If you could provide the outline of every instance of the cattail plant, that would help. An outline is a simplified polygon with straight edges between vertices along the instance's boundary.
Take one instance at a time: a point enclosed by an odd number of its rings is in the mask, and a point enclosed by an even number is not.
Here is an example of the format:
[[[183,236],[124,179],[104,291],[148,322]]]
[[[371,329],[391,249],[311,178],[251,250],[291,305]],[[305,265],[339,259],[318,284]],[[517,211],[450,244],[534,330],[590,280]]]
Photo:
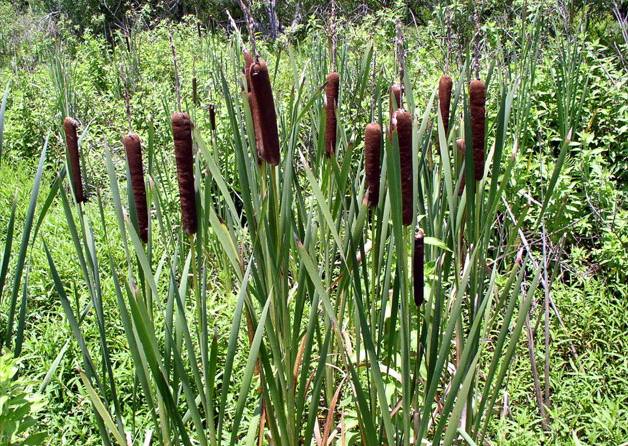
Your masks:
[[[171,121],[174,140],[181,209],[183,228],[187,234],[196,234],[197,226],[196,202],[193,170],[194,164],[192,146],[192,123],[188,115],[182,112],[175,112],[172,116]]]
[[[72,182],[75,198],[78,203],[81,203],[85,201],[82,182],[77,133],[78,122],[74,119],[70,117],[66,117],[63,124],[66,140],[66,144],[69,157]]]
[[[365,131],[365,180],[367,189],[367,193],[365,200],[368,206],[377,206],[379,199],[380,177],[380,163],[381,143],[382,131],[381,127],[378,123],[372,122],[367,125]]]
[[[338,72],[331,72],[326,79],[326,119],[325,136],[326,156],[329,157],[334,154],[336,149],[337,129],[337,119],[336,114],[339,92],[339,84],[340,78]]]
[[[402,195],[402,217],[403,225],[407,226],[412,224],[413,217],[412,212],[413,196],[412,198],[413,189],[412,180],[413,182],[412,142],[412,118],[410,112],[403,109],[399,109],[394,113],[391,125],[393,132],[397,132],[399,145],[400,167]]]
[[[148,212],[143,168],[141,142],[139,136],[135,134],[128,134],[123,139],[129,170],[135,205],[140,239],[146,244],[148,241]]]
[[[278,165],[280,160],[279,149],[279,138],[277,124],[277,119],[272,89],[267,66],[264,60],[260,59],[251,65],[250,72],[252,91],[255,96],[256,107],[259,112],[259,120],[262,138],[263,150],[262,154],[265,161],[274,166]]]
[[[420,228],[415,235],[414,249],[413,268],[414,301],[417,307],[424,303],[424,233]]]
[[[484,82],[478,79],[474,79],[469,86],[470,108],[470,115],[472,135],[473,154],[475,178],[477,182],[482,179],[484,171],[485,155],[484,141],[485,135],[485,111],[486,89]]]
[[[192,79],[192,93],[193,101],[194,105],[198,106],[199,102],[198,100],[197,85],[197,79],[198,78],[194,77]]]
[[[453,82],[450,76],[444,75],[440,77],[438,89],[438,94],[440,109],[445,135],[448,135],[450,110],[451,94],[452,90]],[[439,155],[440,153],[440,144],[436,145]]]
[[[243,48],[244,66],[244,73],[247,86],[247,92],[251,92],[251,89],[250,70],[255,61],[254,58],[250,52],[245,48],[244,50]]]
[[[464,160],[464,156],[466,148],[465,140],[463,139],[459,139],[456,141],[456,145],[458,154],[462,155],[462,156]],[[463,171],[463,173],[461,181],[461,183],[458,190],[458,196],[461,196],[464,190],[466,182],[466,178]]]

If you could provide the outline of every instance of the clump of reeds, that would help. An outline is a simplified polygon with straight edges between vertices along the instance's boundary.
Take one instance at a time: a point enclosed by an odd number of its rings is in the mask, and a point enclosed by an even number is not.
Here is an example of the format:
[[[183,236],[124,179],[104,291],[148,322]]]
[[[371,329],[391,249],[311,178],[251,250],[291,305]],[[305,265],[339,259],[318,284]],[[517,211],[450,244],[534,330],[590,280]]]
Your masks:
[[[382,131],[381,127],[378,123],[372,122],[367,125],[365,131],[365,181],[367,189],[367,193],[365,200],[368,206],[377,206],[379,199],[380,177],[380,167],[381,145]]]
[[[146,244],[148,241],[148,211],[144,178],[141,143],[139,136],[135,134],[128,134],[123,139],[123,143],[126,153],[135,205],[140,239]]]
[[[438,94],[440,109],[445,135],[447,135],[449,128],[450,105],[451,101],[451,95],[453,83],[451,77],[447,75],[444,75],[439,79]],[[437,144],[437,150],[440,155],[440,144]]]
[[[484,172],[485,154],[485,111],[486,89],[484,82],[478,79],[474,79],[469,86],[470,108],[470,114],[472,137],[475,180],[481,180]]]
[[[86,201],[83,190],[81,171],[79,152],[77,131],[78,123],[76,120],[70,117],[66,117],[63,122],[67,148],[69,157],[72,183],[76,201],[79,203]]]
[[[410,112],[403,109],[399,109],[394,113],[391,125],[393,132],[397,131],[399,145],[400,167],[402,195],[402,215],[403,225],[407,226],[412,224],[413,219],[412,206],[413,202],[412,193],[412,183],[413,177],[412,168],[412,118]]]
[[[457,152],[462,155],[463,159],[464,159],[465,152],[466,148],[465,140],[463,139],[458,139],[456,142]],[[466,182],[466,177],[463,171],[461,182],[461,183],[458,190],[458,196],[461,196],[464,190]]]
[[[251,65],[250,70],[250,76],[252,91],[255,97],[256,106],[258,111],[259,124],[261,132],[263,148],[262,157],[267,162],[272,165],[278,165],[280,160],[279,149],[279,138],[277,124],[277,119],[272,89],[267,66],[264,60],[260,59]]]
[[[337,122],[336,111],[339,93],[339,84],[340,78],[338,72],[331,72],[326,79],[326,117],[325,138],[326,156],[329,157],[336,152],[337,126]]]
[[[192,123],[188,115],[182,112],[176,112],[172,115],[171,122],[175,147],[175,151],[182,217],[182,222],[184,230],[187,234],[194,234],[197,230],[197,223],[196,202],[193,171],[194,167],[192,144]]]
[[[416,233],[415,238],[413,264],[413,274],[414,296],[414,300],[417,307],[424,303],[424,233],[420,228]]]

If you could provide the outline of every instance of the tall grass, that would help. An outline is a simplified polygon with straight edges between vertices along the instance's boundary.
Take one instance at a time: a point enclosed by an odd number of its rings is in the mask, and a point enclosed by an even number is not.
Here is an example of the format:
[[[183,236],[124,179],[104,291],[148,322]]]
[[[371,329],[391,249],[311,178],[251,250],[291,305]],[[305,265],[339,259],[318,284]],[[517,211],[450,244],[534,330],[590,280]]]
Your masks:
[[[78,267],[91,300],[82,309],[72,305],[57,269],[50,240],[44,245],[52,280],[83,358],[79,376],[94,409],[95,422],[104,445],[152,442],[167,444],[327,444],[336,440],[367,445],[451,444],[455,441],[483,442],[543,270],[518,238],[524,215],[515,221],[498,219],[504,205],[517,197],[513,169],[529,115],[531,74],[539,53],[526,47],[520,71],[492,66],[484,75],[488,108],[482,143],[487,153],[480,172],[474,158],[478,142],[473,98],[466,91],[472,74],[464,65],[453,80],[448,124],[436,104],[437,86],[419,95],[406,71],[403,81],[403,110],[392,96],[388,117],[384,92],[393,80],[377,72],[375,123],[392,134],[381,138],[381,163],[378,159],[378,193],[364,200],[367,189],[362,133],[351,133],[352,125],[362,129],[371,119],[370,112],[351,112],[352,106],[366,100],[374,53],[371,45],[359,59],[351,60],[345,43],[339,41],[337,67],[341,86],[336,109],[335,156],[328,158],[323,90],[327,61],[313,57],[307,64],[298,64],[295,47],[250,67],[262,120],[276,119],[276,130],[262,131],[264,150],[274,150],[260,166],[248,90],[241,91],[242,44],[237,33],[226,49],[211,36],[201,36],[208,81],[220,101],[214,129],[191,125],[200,110],[173,116],[171,146],[157,149],[150,134],[146,148],[146,197],[149,209],[148,240],[140,233],[132,184],[138,184],[138,169],[126,167],[127,193],[121,192],[112,150],[104,148],[109,191],[97,189],[92,203],[81,204],[62,187],[53,188],[48,200],[58,197],[64,209]],[[134,366],[135,388],[130,408],[123,404],[111,353],[102,282],[102,276],[112,277],[117,308]],[[99,350],[90,351],[81,325],[86,313],[94,311]],[[577,125],[578,104],[570,97],[561,108],[561,129]],[[181,184],[183,222],[173,210],[175,150]],[[577,89],[577,65],[567,56],[559,71],[567,83]],[[217,332],[215,320],[219,308],[229,303],[230,332]],[[140,427],[129,421],[134,410],[148,411],[153,424]],[[290,85],[274,83],[279,65],[292,67]],[[113,206],[118,228],[108,227],[103,209]],[[15,307],[20,284],[17,274],[10,300]],[[158,120],[169,122],[174,96]],[[459,137],[468,142],[462,156],[456,148]],[[94,225],[104,228],[104,239],[95,238]],[[559,172],[564,158],[560,156],[553,172]],[[27,255],[20,251],[20,274]],[[90,217],[84,206],[98,208]],[[538,34],[527,45],[536,48]],[[544,199],[551,200],[552,183]]]

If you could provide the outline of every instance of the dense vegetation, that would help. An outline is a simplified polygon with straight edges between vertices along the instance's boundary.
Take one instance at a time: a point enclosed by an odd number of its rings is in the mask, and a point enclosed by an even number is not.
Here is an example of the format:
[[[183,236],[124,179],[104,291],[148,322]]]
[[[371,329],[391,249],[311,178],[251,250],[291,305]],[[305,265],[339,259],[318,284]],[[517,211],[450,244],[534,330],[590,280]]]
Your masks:
[[[374,2],[338,2],[333,14],[311,2],[285,2],[276,6],[278,37],[273,39],[268,4],[254,1],[252,14],[256,51],[268,64],[278,128],[280,163],[257,162],[259,141],[242,50],[253,50],[241,7],[220,3],[119,2],[115,5],[91,1],[0,3],[0,79],[2,84],[0,115],[0,350],[0,438],[3,444],[257,444],[415,444],[415,438],[440,444],[621,444],[628,436],[627,333],[628,303],[628,98],[626,10],[617,4],[551,1],[396,3],[378,9]],[[182,226],[171,115],[185,110],[193,121],[196,232]],[[133,174],[121,139],[130,131],[141,137],[150,223],[144,244]],[[380,196],[369,203],[364,131],[370,121],[382,127]],[[477,76],[486,84],[485,166],[476,177],[474,161],[476,106],[468,85]],[[85,203],[78,201],[63,123],[67,115],[77,120]],[[411,118],[410,139],[404,139],[389,89],[398,81],[405,86],[401,104]],[[443,73],[452,76],[451,116],[443,114],[437,86]],[[337,108],[325,90],[328,73],[339,72]],[[416,307],[418,273],[413,261],[424,248],[420,290],[425,302]],[[332,149],[324,139],[332,114],[337,114]],[[403,200],[405,172],[411,172],[409,208]],[[419,250],[415,229],[426,235]],[[467,148],[457,152],[457,140],[466,140]]]

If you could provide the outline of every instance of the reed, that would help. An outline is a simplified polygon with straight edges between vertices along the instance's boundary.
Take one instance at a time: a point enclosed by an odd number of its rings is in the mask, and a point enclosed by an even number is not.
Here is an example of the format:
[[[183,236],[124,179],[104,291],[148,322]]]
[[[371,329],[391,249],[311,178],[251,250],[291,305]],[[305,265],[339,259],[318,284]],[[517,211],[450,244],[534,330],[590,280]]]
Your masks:
[[[194,234],[197,230],[197,223],[196,202],[193,170],[194,166],[192,143],[192,123],[188,115],[183,112],[176,112],[172,115],[171,122],[174,140],[181,210],[182,216],[182,222],[184,230],[187,234]]]
[[[413,203],[413,185],[412,187],[413,177],[412,148],[412,118],[410,112],[403,109],[398,109],[393,115],[392,126],[392,130],[398,134],[399,146],[402,201],[402,220],[404,226],[411,225],[413,220],[413,213],[412,209]]]
[[[469,86],[470,108],[470,113],[472,136],[473,154],[475,178],[477,182],[482,179],[484,173],[485,153],[485,111],[486,89],[484,82],[478,79],[471,81]]]
[[[326,156],[329,157],[334,154],[336,150],[337,128],[337,118],[336,114],[339,92],[339,84],[340,78],[338,72],[331,72],[326,79],[326,115],[325,138]]]
[[[252,89],[259,114],[259,121],[262,137],[263,150],[262,155],[264,160],[274,166],[278,165],[280,160],[279,145],[279,139],[275,106],[267,65],[261,58],[251,66],[250,71],[250,77]]]
[[[135,134],[128,134],[123,139],[123,144],[125,149],[131,182],[137,218],[139,236],[143,243],[148,243],[148,210],[146,198],[146,192],[144,178],[144,168],[142,158],[142,153],[141,142],[139,136]]]
[[[379,200],[380,178],[380,168],[381,146],[382,131],[381,127],[378,123],[372,122],[367,125],[365,131],[365,181],[367,189],[365,200],[368,206],[377,206]]]
[[[260,166],[265,158],[261,121],[255,94],[252,91],[252,87],[250,73],[250,69],[255,62],[253,57],[249,51],[245,48],[243,51],[244,63],[244,72],[246,84],[248,101],[253,123],[256,148],[257,150],[257,161]]]
[[[77,131],[78,123],[74,118],[66,117],[63,122],[66,141],[66,145],[70,162],[70,166],[72,185],[76,201],[79,203],[86,202],[83,189],[81,170]]]

